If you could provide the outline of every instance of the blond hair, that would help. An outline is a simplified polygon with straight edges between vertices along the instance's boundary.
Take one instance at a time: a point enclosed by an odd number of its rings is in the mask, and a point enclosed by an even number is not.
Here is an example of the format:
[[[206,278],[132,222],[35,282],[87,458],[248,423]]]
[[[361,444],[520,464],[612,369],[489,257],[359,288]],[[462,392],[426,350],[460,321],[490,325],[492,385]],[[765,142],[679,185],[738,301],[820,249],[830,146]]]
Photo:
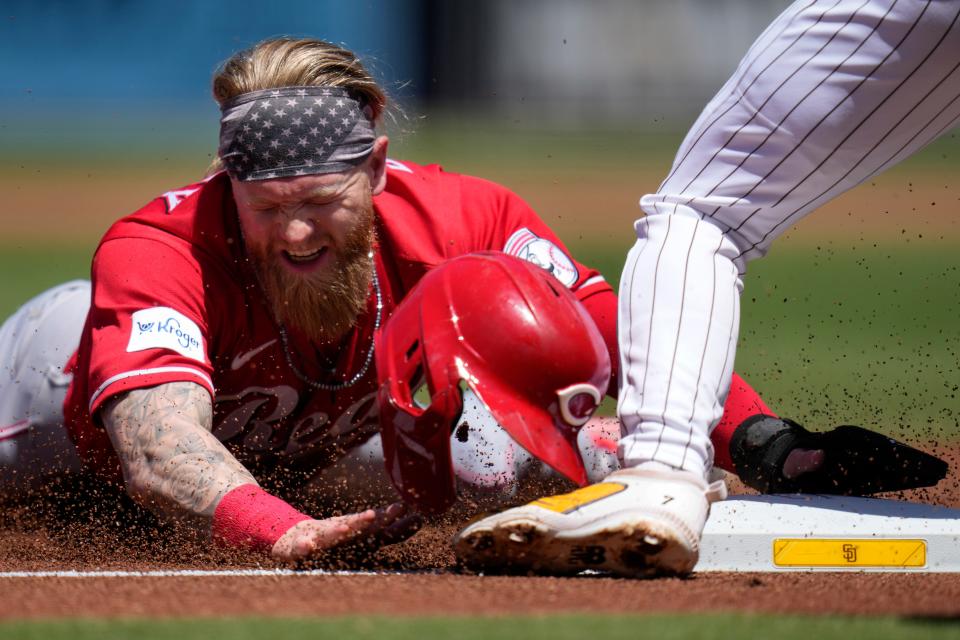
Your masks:
[[[388,97],[353,52],[328,42],[316,39],[275,38],[266,40],[233,55],[220,66],[214,75],[212,86],[214,98],[220,106],[236,96],[258,90],[297,86],[315,86],[346,88],[370,108],[373,122],[378,124],[388,105]],[[211,174],[221,168],[220,158],[215,158],[207,173]]]

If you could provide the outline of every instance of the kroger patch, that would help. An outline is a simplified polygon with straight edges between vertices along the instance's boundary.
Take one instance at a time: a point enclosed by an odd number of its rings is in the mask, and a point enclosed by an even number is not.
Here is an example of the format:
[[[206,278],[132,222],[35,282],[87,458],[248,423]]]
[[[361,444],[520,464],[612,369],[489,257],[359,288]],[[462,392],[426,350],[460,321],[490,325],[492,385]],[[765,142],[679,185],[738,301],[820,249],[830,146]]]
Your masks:
[[[176,310],[166,307],[155,307],[138,311],[133,314],[130,338],[127,347],[127,353],[151,349],[169,349],[200,362],[206,362],[200,329],[194,322]]]

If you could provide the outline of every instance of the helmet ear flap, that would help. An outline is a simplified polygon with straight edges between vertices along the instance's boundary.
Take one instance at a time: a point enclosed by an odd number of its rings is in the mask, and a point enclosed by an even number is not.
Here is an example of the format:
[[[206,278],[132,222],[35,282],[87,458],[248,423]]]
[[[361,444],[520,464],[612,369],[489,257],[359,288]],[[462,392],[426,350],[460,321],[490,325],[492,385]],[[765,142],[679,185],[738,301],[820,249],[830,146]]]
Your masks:
[[[405,350],[405,355],[390,380],[391,397],[399,408],[417,417],[422,416],[424,408],[430,404],[423,405],[417,401],[418,391],[427,385],[424,374],[423,361],[419,339],[415,339],[411,345]]]
[[[403,356],[398,359],[394,356],[389,365],[391,369],[389,377],[384,381],[389,387],[391,399],[397,407],[417,417],[421,416],[426,409],[431,405],[432,392],[425,368],[427,364],[421,341],[416,335],[402,352]]]
[[[424,513],[441,513],[456,501],[456,485],[449,442],[451,431],[462,409],[462,398],[458,387],[449,388],[445,380],[434,380],[433,376],[446,371],[431,371],[428,356],[425,352],[422,339],[418,336],[408,342],[386,345],[380,334],[377,349],[392,349],[392,357],[383,364],[389,368],[389,375],[382,379],[378,397],[384,457],[391,480],[403,499]],[[398,344],[404,345],[404,349],[397,348]]]
[[[378,397],[384,454],[391,479],[404,500],[425,511],[440,511],[456,499],[456,485],[450,439],[463,407],[460,381],[465,381],[501,427],[527,451],[573,481],[582,484],[588,481],[575,436],[600,401],[611,377],[608,349],[592,320],[571,292],[538,266],[502,253],[490,252],[459,256],[433,268],[417,283],[378,332],[375,353],[380,389]]]

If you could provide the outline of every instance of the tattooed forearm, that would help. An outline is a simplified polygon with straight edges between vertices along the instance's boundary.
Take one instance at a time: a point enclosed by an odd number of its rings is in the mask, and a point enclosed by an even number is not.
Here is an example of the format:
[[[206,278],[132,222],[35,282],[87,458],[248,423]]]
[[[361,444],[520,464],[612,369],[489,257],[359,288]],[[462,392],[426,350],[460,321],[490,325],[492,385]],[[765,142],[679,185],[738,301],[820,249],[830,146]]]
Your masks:
[[[191,521],[208,531],[213,513],[222,496],[239,485],[256,482],[252,476],[212,434],[212,404],[208,392],[197,383],[177,382],[131,391],[113,398],[102,411],[103,421],[120,460],[128,493],[143,504],[165,516]]]

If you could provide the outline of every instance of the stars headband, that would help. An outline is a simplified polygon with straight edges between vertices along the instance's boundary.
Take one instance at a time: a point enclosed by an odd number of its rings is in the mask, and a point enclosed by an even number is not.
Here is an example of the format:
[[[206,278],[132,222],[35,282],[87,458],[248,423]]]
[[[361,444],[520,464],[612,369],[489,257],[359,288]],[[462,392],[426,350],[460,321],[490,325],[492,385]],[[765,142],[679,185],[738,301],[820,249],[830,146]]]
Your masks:
[[[219,155],[230,175],[241,181],[252,181],[294,176],[332,173],[349,170],[363,161],[371,153],[376,136],[368,109],[345,89],[329,87],[286,87],[256,91],[240,95],[226,102],[221,109]]]

